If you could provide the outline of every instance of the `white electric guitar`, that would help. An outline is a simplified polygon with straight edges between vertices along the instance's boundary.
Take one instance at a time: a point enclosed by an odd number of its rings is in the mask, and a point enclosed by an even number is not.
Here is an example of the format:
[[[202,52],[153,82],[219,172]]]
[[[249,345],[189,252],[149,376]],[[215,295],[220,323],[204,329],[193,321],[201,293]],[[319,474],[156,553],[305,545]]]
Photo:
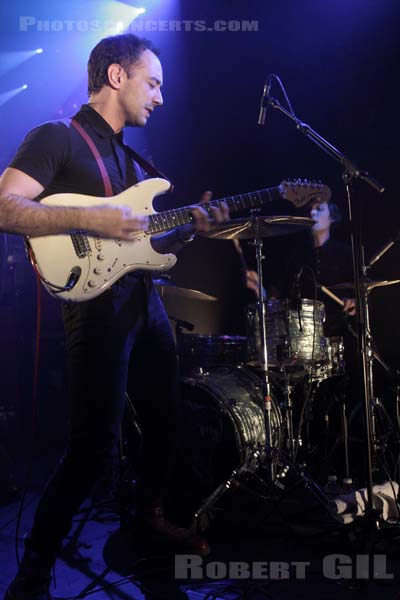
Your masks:
[[[173,267],[178,259],[172,254],[160,254],[153,249],[150,239],[152,235],[158,234],[193,221],[193,217],[190,206],[156,213],[152,204],[155,197],[170,189],[170,182],[161,178],[152,178],[138,183],[112,198],[96,197],[67,193],[55,194],[45,198],[40,202],[47,205],[71,207],[89,207],[115,201],[119,205],[128,205],[134,213],[150,217],[148,230],[135,233],[129,242],[118,239],[106,239],[87,234],[84,230],[70,233],[26,238],[31,260],[43,283],[50,294],[66,301],[78,302],[88,300],[100,295],[123,275],[130,271],[141,270],[164,272]],[[327,185],[298,180],[283,182],[277,187],[215,200],[203,206],[218,206],[225,201],[231,213],[240,210],[257,208],[278,198],[286,199],[297,207],[304,205],[316,196],[325,201],[329,200],[331,193]]]

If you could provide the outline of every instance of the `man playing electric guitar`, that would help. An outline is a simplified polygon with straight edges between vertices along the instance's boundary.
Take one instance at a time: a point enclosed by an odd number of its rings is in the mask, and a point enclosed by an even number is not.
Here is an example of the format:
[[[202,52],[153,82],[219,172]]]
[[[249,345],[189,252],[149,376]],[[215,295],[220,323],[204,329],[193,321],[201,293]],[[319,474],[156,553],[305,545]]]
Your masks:
[[[142,428],[144,439],[142,468],[137,513],[143,528],[191,553],[208,554],[207,541],[194,535],[189,530],[172,525],[163,515],[162,500],[176,429],[177,368],[174,343],[166,314],[149,275],[128,273],[97,298],[85,302],[63,305],[63,314],[70,371],[70,421],[69,444],[56,472],[48,484],[40,500],[18,574],[5,594],[8,600],[49,599],[50,573],[63,539],[70,529],[73,515],[103,471],[114,446],[124,410],[125,390],[130,390]],[[104,39],[92,51],[88,64],[89,100],[71,121],[48,122],[34,129],[28,134],[1,180],[0,229],[32,236],[83,229],[96,232],[103,237],[131,240],[131,233],[148,228],[148,219],[107,201],[94,207],[50,207],[33,201],[50,194],[66,192],[102,197],[119,193],[144,178],[143,172],[131,158],[124,144],[122,130],[126,126],[145,126],[155,108],[162,105],[161,87],[163,78],[162,67],[156,51],[149,41],[127,34]],[[193,233],[210,229],[211,223],[208,211],[198,206],[192,209],[193,222],[164,234],[159,243],[175,252]],[[209,209],[216,224],[228,218],[227,207]]]

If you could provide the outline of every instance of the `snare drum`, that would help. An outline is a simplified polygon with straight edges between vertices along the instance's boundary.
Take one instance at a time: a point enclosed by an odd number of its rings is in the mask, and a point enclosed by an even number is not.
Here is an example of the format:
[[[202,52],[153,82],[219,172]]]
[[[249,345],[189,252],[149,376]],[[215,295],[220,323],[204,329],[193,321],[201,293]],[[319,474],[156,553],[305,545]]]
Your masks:
[[[306,299],[301,299],[299,306],[295,308],[289,300],[273,300],[265,302],[267,335],[268,365],[274,367],[279,367],[283,366],[297,368],[314,363],[321,363],[326,361],[327,344],[323,332],[323,325],[325,318],[325,310],[323,302]],[[249,361],[259,361],[261,356],[261,348],[259,318],[256,305],[248,305],[246,316],[250,355]]]

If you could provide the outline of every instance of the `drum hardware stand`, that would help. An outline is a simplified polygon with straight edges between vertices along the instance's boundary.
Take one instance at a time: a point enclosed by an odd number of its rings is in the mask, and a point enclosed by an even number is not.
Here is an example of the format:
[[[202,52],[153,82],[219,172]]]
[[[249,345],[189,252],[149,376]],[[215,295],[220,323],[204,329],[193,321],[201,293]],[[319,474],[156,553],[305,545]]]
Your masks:
[[[233,487],[242,487],[242,484],[238,481],[243,472],[252,472],[248,468],[248,464],[255,460],[260,462],[261,456],[260,450],[254,450],[241,466],[233,470],[229,477],[217,487],[215,491],[208,497],[195,513],[192,526],[196,529],[201,517],[206,511],[210,510],[227,491]]]
[[[329,502],[327,494],[324,491],[312,478],[307,472],[304,464],[298,464],[287,454],[278,448],[274,448],[274,452],[281,463],[285,465],[283,470],[281,476],[276,478],[275,485],[283,491],[286,489],[284,481],[286,478],[289,471],[291,471],[297,476],[298,480],[304,487],[317,501],[319,505],[329,513]]]
[[[376,407],[380,405],[380,399],[376,398],[374,393],[373,370],[373,364],[374,358],[382,366],[389,376],[393,377],[398,382],[400,381],[400,374],[398,370],[394,370],[388,365],[374,348],[373,339],[370,331],[369,308],[369,295],[370,291],[367,284],[364,284],[363,294],[364,294],[366,321],[368,346],[369,370],[368,380],[370,387],[370,394],[372,401],[372,436],[375,452],[378,450],[378,441],[376,429]],[[364,268],[365,278],[370,268],[381,259],[392,246],[400,240],[400,232],[388,242],[372,257]],[[400,386],[399,382],[396,387],[396,413],[398,417],[399,395]],[[400,430],[400,423],[398,419],[398,426]]]
[[[263,252],[263,241],[258,235],[253,242],[256,250],[256,256],[258,280],[258,295],[257,310],[260,326],[260,333],[261,351],[260,362],[262,366],[263,386],[263,396],[265,400],[266,431],[267,443],[267,458],[269,462],[268,483],[273,483],[281,488],[285,488],[279,480],[285,478],[289,470],[293,471],[317,499],[323,507],[327,510],[327,499],[325,494],[304,470],[301,466],[297,465],[295,460],[298,449],[302,444],[300,429],[295,439],[293,423],[293,406],[292,399],[293,387],[286,378],[286,392],[287,404],[286,409],[287,445],[288,455],[272,445],[272,432],[271,409],[272,405],[270,391],[270,385],[268,371],[268,357],[266,315],[266,300],[264,300],[263,272],[262,265],[264,259]],[[279,457],[281,463],[284,467],[279,478],[275,475],[273,455]]]
[[[285,388],[286,403],[285,408],[285,415],[287,434],[287,441],[286,439],[287,450],[292,460],[294,460],[296,456],[298,448],[302,445],[301,432],[299,431],[296,439],[294,435],[293,418],[293,404],[292,400],[293,390],[293,386],[287,381]]]
[[[349,453],[348,444],[348,424],[346,407],[345,398],[342,398],[342,415],[341,413],[342,419],[343,441],[344,445],[345,467],[346,479],[350,479]]]
[[[399,383],[396,387],[396,415],[398,428],[400,431],[400,387]]]
[[[254,497],[263,501],[270,501],[274,499],[273,495],[267,496],[258,491],[253,490],[248,486],[240,482],[240,476],[245,472],[249,472],[254,478],[265,486],[267,490],[271,489],[269,483],[252,471],[247,469],[248,463],[255,459],[260,461],[260,450],[255,450],[247,459],[243,465],[238,468],[233,470],[230,476],[221,484],[217,488],[196,511],[193,519],[192,528],[196,530],[203,514],[212,508],[227,491],[233,488],[240,488]],[[308,474],[305,470],[303,465],[299,465],[288,455],[275,447],[271,447],[271,455],[267,458],[271,463],[279,460],[282,465],[285,465],[279,476],[276,476],[273,484],[283,492],[286,488],[284,481],[289,471],[292,471],[297,477],[299,483],[303,484],[304,488],[315,498],[320,506],[329,513],[329,503],[328,498],[324,491]]]
[[[349,442],[348,427],[348,423],[346,401],[346,394],[344,390],[338,391],[340,392],[333,391],[334,397],[336,402],[340,403],[341,431],[331,447],[331,455],[337,446],[343,443],[344,452],[345,472],[345,479],[349,481],[353,479],[350,476],[349,449],[348,440]],[[328,441],[328,430],[326,434],[326,438]],[[328,460],[328,453],[326,449],[326,457]]]
[[[266,442],[267,458],[270,458],[273,440],[272,439],[272,421],[271,417],[272,405],[271,391],[268,370],[268,357],[266,319],[266,300],[264,300],[263,271],[262,266],[264,258],[263,251],[263,242],[260,236],[257,234],[252,244],[255,245],[258,280],[258,300],[256,304],[259,321],[260,331],[261,353],[260,360],[262,375],[261,373],[263,398],[264,402],[263,404],[266,428]],[[274,470],[272,460],[269,460],[268,478],[271,484],[274,479]]]
[[[367,284],[364,283],[364,288],[366,312],[366,320],[368,331],[368,355],[370,379],[370,386],[372,429],[373,434],[372,436],[374,449],[377,449],[376,444],[377,438],[375,425],[376,421],[376,407],[383,406],[379,399],[375,397],[373,383],[373,360],[376,360],[386,372],[390,378],[397,382],[400,381],[400,371],[389,366],[383,358],[377,351],[374,346],[373,338],[370,331],[369,310],[368,300],[370,291],[374,288],[369,289]],[[367,270],[390,248],[394,245],[396,240],[390,242],[371,259],[365,270]],[[320,285],[320,290],[330,297],[343,307],[344,301],[330,290],[324,286]],[[350,322],[347,322],[346,327],[350,334],[357,340],[357,333],[352,326]],[[399,402],[399,392],[400,386],[397,385],[396,401]],[[400,420],[398,417],[398,428],[400,431]]]

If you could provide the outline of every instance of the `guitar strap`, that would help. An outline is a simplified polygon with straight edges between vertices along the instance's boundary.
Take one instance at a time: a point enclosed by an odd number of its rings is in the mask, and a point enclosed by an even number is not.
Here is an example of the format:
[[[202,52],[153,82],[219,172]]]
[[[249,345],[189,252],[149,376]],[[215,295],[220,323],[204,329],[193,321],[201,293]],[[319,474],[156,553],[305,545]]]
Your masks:
[[[88,145],[95,159],[103,181],[106,196],[112,196],[113,192],[111,182],[103,160],[94,142],[87,132],[75,119],[71,119],[71,124],[77,131]],[[123,145],[130,157],[140,165],[149,176],[169,179],[159,171],[150,163],[135,151],[124,143]],[[172,190],[172,185],[170,189]]]
[[[167,179],[169,182],[169,178],[161,172],[143,157],[135,151],[129,146],[124,143],[124,147],[131,158],[139,164],[147,174],[153,177],[159,177]]]
[[[95,144],[91,138],[81,125],[74,119],[71,119],[71,124],[77,131],[88,145],[95,159],[101,175],[103,181],[105,193],[106,197],[113,196],[113,192],[111,182],[103,160]]]

